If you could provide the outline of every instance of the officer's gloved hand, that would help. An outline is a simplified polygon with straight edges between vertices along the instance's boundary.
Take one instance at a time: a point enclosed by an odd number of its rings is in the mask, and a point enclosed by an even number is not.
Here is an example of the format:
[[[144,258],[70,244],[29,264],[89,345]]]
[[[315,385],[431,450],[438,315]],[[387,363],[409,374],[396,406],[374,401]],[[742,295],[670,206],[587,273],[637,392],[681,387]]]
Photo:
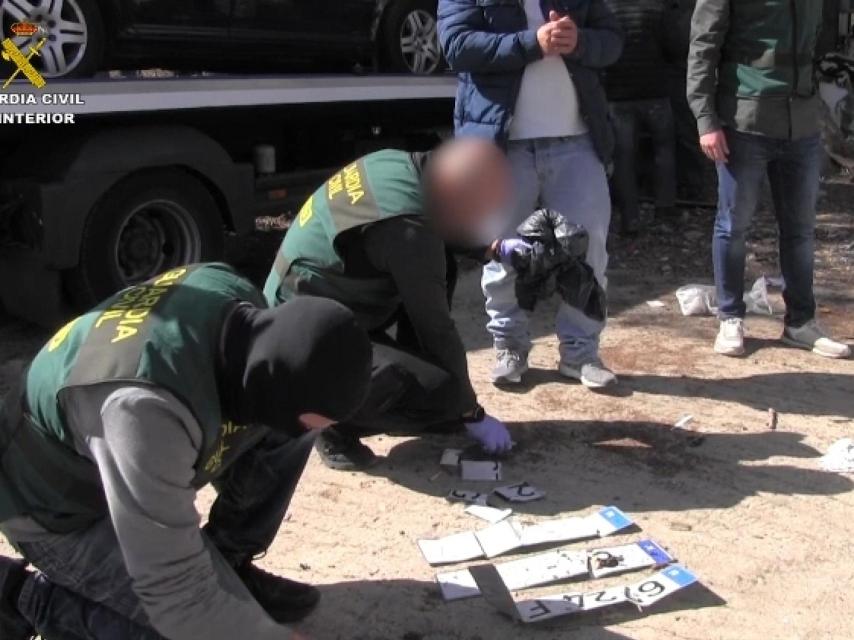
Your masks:
[[[525,256],[532,251],[532,245],[521,238],[512,238],[499,241],[496,248],[496,256],[502,264],[510,264],[519,256]]]
[[[486,415],[483,419],[477,422],[467,423],[465,425],[468,432],[474,439],[478,441],[486,452],[492,454],[503,454],[509,452],[513,446],[513,442],[509,433],[505,425],[500,421],[488,415]]]

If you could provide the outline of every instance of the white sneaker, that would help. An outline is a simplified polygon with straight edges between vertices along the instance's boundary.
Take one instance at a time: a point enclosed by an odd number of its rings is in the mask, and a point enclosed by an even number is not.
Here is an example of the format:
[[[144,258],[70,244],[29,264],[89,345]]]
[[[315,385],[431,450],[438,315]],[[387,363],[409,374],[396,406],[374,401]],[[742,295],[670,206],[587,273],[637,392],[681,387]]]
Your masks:
[[[850,357],[851,351],[849,346],[833,339],[826,334],[818,324],[816,320],[811,320],[802,326],[796,328],[785,326],[781,341],[791,346],[808,350],[823,357],[839,359]]]
[[[720,322],[720,329],[714,344],[714,351],[719,354],[729,356],[740,356],[744,354],[744,321],[740,318],[728,318]]]
[[[496,365],[492,371],[491,377],[493,384],[499,385],[508,384],[520,384],[524,373],[528,371],[527,355],[518,351],[507,349],[498,349],[496,356]]]

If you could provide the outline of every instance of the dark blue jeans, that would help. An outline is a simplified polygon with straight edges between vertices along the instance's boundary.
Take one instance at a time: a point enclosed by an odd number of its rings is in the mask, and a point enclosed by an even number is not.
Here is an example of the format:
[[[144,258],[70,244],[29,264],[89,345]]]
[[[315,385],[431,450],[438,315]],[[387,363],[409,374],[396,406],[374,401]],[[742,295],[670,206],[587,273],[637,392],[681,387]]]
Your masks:
[[[796,140],[775,139],[726,129],[726,133],[730,154],[726,163],[718,163],[718,209],[713,236],[713,259],[720,318],[743,318],[746,310],[744,301],[745,242],[752,218],[757,208],[765,178],[769,181],[779,232],[779,261],[785,285],[783,295],[787,310],[785,320],[787,326],[798,327],[814,318],[816,306],[813,291],[815,211],[820,177],[821,145],[818,135]]]
[[[27,560],[39,570],[25,581],[18,602],[18,610],[42,636],[49,640],[164,640],[150,625],[125,567],[120,547],[110,520],[106,517],[88,529],[67,534],[56,534],[35,542],[15,542],[16,546]],[[234,462],[215,483],[218,493],[203,534],[215,564],[224,572],[231,572],[231,566],[265,551],[272,542],[282,522],[313,445],[315,435],[311,432],[295,440],[279,433],[271,433]]]

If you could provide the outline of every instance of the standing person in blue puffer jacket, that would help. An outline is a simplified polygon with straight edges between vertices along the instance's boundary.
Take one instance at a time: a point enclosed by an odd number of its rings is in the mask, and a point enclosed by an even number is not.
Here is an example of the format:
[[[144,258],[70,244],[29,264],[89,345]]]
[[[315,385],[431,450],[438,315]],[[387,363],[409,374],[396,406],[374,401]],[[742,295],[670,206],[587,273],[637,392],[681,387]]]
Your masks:
[[[601,70],[619,60],[624,42],[618,21],[602,0],[440,0],[438,13],[440,38],[447,61],[460,78],[455,111],[456,134],[491,138],[506,148],[514,173],[518,200],[512,220],[506,221],[509,232],[538,206],[557,210],[571,222],[582,225],[589,231],[590,243],[587,259],[603,288],[606,284],[607,240],[611,211],[606,172],[614,145],[605,96],[599,77]],[[516,301],[513,268],[493,261],[484,268],[482,283],[498,362],[491,377],[496,384],[519,384],[526,369],[531,343],[527,317]],[[581,312],[562,304],[555,324],[560,343],[560,373],[594,389],[616,384],[616,376],[600,361],[598,340],[605,324],[584,316]]]

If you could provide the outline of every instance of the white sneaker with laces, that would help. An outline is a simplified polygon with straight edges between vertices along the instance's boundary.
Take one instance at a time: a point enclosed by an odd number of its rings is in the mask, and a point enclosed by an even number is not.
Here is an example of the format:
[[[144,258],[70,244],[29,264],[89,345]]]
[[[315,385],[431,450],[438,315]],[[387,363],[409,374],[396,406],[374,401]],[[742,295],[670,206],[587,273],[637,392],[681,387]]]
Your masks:
[[[740,318],[728,318],[721,321],[720,325],[720,329],[714,344],[714,351],[719,354],[729,356],[740,356],[744,354],[744,321]]]
[[[524,373],[528,371],[527,355],[518,351],[510,349],[498,349],[496,356],[496,364],[491,374],[492,383],[497,385],[510,384],[520,384]]]
[[[849,346],[828,336],[814,318],[799,328],[785,326],[781,341],[791,346],[811,351],[818,355],[829,358],[842,359],[850,356],[851,350]]]

